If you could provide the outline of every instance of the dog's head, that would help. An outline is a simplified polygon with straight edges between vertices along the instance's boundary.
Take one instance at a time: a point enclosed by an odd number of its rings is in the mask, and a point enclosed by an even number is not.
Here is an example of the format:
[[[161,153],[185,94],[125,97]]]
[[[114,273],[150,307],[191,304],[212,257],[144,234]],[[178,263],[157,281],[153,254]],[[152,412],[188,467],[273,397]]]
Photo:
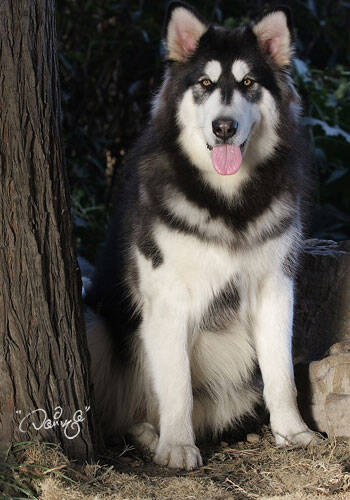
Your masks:
[[[154,113],[164,114],[173,108],[179,133],[178,140],[194,164],[204,170],[211,170],[223,175],[237,173],[243,158],[247,164],[258,163],[273,153],[278,141],[278,127],[282,86],[292,88],[288,75],[293,53],[293,37],[289,12],[283,8],[267,12],[254,25],[241,27],[231,30],[215,26],[209,26],[191,7],[181,2],[172,2],[169,7],[164,28],[164,37],[169,64],[164,84],[155,102]]]

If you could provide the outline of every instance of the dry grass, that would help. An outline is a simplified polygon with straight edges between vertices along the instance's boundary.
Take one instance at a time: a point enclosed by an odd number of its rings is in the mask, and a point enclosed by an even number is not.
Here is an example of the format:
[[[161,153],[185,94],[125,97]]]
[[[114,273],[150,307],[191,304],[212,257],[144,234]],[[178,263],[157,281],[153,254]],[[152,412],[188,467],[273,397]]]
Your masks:
[[[188,473],[170,470],[153,465],[150,459],[131,447],[123,450],[112,449],[107,457],[101,457],[99,463],[80,466],[69,461],[56,446],[32,443],[14,448],[7,459],[7,474],[11,471],[12,476],[7,476],[7,483],[12,481],[24,490],[17,490],[17,496],[8,493],[7,498],[36,498],[44,500],[161,499],[251,499],[298,500],[330,498],[346,500],[350,500],[350,442],[345,440],[328,440],[313,449],[277,449],[273,444],[272,437],[268,429],[264,428],[259,442],[253,444],[247,443],[236,443],[224,447],[217,445],[204,448],[205,466],[198,470]]]

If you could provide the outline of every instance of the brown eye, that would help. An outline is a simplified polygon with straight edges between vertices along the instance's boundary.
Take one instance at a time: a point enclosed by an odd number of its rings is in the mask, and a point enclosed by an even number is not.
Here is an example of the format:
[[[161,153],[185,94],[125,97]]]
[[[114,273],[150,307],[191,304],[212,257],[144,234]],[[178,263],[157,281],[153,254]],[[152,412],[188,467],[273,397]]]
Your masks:
[[[243,81],[244,86],[248,87],[252,86],[253,82],[254,83],[252,79],[248,78],[245,78]]]
[[[200,83],[204,88],[208,88],[213,85],[212,81],[209,79],[208,78],[201,80]]]

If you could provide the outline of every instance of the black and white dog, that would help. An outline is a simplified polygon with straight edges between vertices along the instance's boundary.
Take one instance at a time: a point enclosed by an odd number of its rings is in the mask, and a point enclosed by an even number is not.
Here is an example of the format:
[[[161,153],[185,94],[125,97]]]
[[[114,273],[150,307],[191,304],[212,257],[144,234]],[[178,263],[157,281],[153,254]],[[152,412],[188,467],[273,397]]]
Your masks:
[[[155,99],[150,123],[128,158],[129,181],[124,196],[120,197],[104,254],[86,301],[93,311],[88,319],[88,338],[96,396],[106,432],[122,434],[127,432],[154,452],[154,462],[189,469],[201,466],[202,460],[194,439],[208,432],[218,433],[253,411],[260,398],[255,376],[259,365],[264,385],[263,397],[270,413],[271,426],[277,445],[308,445],[315,438],[301,418],[297,407],[291,352],[293,313],[293,275],[302,237],[301,210],[306,155],[299,123],[300,102],[290,75],[293,52],[293,37],[289,12],[283,8],[267,12],[253,25],[230,30],[208,24],[189,6],[181,2],[172,2],[168,10],[165,26],[165,38],[168,60],[164,81]]]

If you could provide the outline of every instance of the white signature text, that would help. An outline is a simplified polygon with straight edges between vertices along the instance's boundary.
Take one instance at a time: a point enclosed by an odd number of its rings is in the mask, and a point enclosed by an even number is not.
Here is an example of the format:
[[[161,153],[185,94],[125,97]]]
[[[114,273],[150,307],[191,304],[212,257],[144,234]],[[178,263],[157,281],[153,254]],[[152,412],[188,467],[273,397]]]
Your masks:
[[[86,413],[90,410],[90,406],[85,406],[85,417],[82,410],[76,410],[71,419],[61,419],[63,411],[62,407],[56,405],[52,418],[48,417],[47,411],[41,408],[31,411],[23,417],[19,424],[19,430],[24,433],[28,431],[29,427],[32,426],[35,430],[50,429],[60,426],[63,430],[64,436],[68,439],[74,439],[80,434],[81,428],[81,424],[86,418]],[[16,413],[21,414],[23,410],[17,410]],[[40,421],[36,423],[32,421],[34,418]]]

